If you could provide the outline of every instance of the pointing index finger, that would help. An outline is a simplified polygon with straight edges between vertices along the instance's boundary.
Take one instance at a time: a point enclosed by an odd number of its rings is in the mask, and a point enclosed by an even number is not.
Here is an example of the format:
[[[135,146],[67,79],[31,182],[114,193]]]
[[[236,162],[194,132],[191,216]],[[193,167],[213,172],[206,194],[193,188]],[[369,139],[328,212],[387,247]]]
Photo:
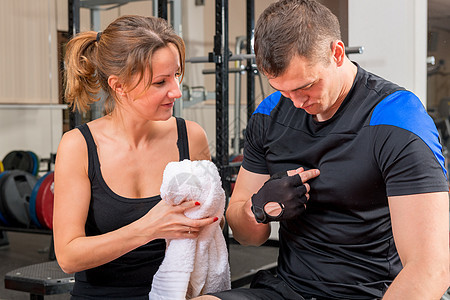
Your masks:
[[[320,171],[317,169],[311,169],[306,171],[300,172],[298,173],[301,178],[302,182],[304,183],[311,179],[316,177],[320,175]]]

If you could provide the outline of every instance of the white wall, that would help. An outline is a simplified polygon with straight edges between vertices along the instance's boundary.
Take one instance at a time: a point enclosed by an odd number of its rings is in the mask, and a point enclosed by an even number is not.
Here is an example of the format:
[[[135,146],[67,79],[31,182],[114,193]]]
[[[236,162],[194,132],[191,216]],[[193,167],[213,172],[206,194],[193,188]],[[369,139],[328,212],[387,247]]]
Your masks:
[[[62,110],[58,109],[28,108],[24,106],[21,108],[6,108],[6,105],[0,105],[0,161],[11,151],[17,150],[32,151],[37,154],[40,158],[50,158],[50,153],[56,153],[57,148],[62,134]]]
[[[58,85],[56,17],[55,1],[49,0],[39,0],[33,1],[17,0],[15,1],[2,1],[0,12],[0,28],[5,29],[0,31],[0,103],[0,159],[4,158],[7,153],[14,150],[29,150],[35,152],[40,158],[49,158],[50,154],[55,152],[62,133],[62,109],[31,109],[37,105],[53,106],[58,104]],[[11,108],[11,103],[17,108]]]
[[[426,104],[426,90],[427,22],[427,0],[380,0],[376,1],[370,0],[349,0],[348,8],[349,46],[364,46],[364,53],[350,56],[351,59],[356,61],[365,69],[394,82],[412,91]]]

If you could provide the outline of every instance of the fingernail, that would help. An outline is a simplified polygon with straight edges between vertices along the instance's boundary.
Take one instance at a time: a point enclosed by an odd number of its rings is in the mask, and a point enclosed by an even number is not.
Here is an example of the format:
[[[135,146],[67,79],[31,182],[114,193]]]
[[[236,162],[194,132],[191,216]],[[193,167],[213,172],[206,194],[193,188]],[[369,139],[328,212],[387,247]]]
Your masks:
[[[213,220],[213,222],[216,222],[218,219],[218,217],[215,217]]]
[[[197,206],[200,205],[200,202],[196,201],[198,202],[195,202],[196,207]]]

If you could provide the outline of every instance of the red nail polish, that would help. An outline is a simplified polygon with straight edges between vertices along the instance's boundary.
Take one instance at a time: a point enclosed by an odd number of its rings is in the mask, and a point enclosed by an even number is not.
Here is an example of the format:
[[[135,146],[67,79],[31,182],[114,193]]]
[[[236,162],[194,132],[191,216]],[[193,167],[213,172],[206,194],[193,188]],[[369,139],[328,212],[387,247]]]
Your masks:
[[[215,217],[213,220],[215,223],[218,219],[218,217]]]
[[[201,204],[201,203],[197,201],[198,202],[195,202],[196,207],[197,206]]]

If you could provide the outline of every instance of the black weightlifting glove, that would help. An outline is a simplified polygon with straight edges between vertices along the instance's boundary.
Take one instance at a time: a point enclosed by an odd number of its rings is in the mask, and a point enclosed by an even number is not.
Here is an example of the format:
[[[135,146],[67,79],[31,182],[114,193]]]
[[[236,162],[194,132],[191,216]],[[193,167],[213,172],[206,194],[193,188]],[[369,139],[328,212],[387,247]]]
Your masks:
[[[298,174],[289,177],[286,172],[280,172],[271,176],[270,178],[257,193],[252,196],[252,206],[251,208],[257,222],[267,224],[267,222],[293,219],[301,215],[305,210],[305,205],[307,201],[306,194],[306,188]],[[282,210],[278,216],[272,216],[266,213],[264,209],[265,205],[270,202],[277,202],[280,206]]]

